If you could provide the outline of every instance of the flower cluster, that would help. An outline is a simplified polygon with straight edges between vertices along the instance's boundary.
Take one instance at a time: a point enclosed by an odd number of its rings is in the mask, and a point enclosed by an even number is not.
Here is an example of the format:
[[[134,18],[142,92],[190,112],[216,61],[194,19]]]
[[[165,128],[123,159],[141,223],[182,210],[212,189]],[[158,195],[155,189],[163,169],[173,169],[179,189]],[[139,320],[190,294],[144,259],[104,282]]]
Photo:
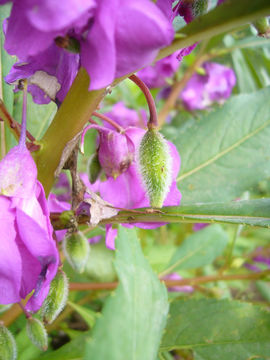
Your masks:
[[[154,59],[159,49],[167,45],[172,41],[174,33],[171,22],[167,18],[161,9],[150,0],[140,0],[136,1],[128,0],[70,0],[63,2],[53,2],[49,0],[14,0],[10,16],[5,25],[5,48],[9,53],[18,57],[20,61],[15,64],[7,78],[7,82],[13,82],[18,79],[29,78],[29,89],[33,95],[36,102],[45,103],[52,99],[61,102],[65,96],[80,66],[86,69],[90,77],[90,89],[98,89],[109,85],[115,78],[125,75],[151,63]]]
[[[138,166],[138,159],[137,152],[142,138],[146,131],[142,128],[129,125],[134,123],[134,113],[126,108],[125,112],[122,108],[122,113],[126,116],[123,118],[118,118],[119,123],[126,124],[121,135],[116,130],[110,129],[110,137],[113,141],[113,145],[109,150],[107,146],[99,146],[98,154],[105,162],[110,164],[110,173],[107,166],[102,167],[108,178],[104,181],[97,180],[95,184],[95,190],[99,192],[102,198],[116,207],[121,208],[133,209],[143,207],[149,207],[150,203]],[[171,158],[172,156],[172,181],[170,185],[169,191],[163,204],[173,206],[179,205],[181,198],[181,194],[177,187],[176,180],[180,167],[180,157],[176,148],[172,143],[168,142]],[[126,155],[127,148],[123,146],[121,137],[125,137],[133,146],[133,150],[130,154],[130,158],[133,160],[119,172],[120,163],[120,159]],[[114,240],[118,231],[107,224],[106,231],[106,243],[109,248],[114,249]],[[136,226],[147,229],[152,229],[163,225],[156,223],[135,223]],[[88,187],[91,185],[82,177]],[[135,226],[125,224],[124,226]]]

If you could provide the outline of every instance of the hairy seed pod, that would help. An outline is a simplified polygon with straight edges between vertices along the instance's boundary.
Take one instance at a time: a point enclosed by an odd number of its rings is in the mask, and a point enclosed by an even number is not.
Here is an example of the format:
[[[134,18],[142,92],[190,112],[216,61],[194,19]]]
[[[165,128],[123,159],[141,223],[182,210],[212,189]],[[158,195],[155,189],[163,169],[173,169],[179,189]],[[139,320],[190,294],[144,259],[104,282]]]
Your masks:
[[[151,207],[157,208],[161,208],[170,188],[172,181],[172,158],[170,154],[170,150],[167,142],[161,134],[155,129],[149,129],[142,138],[139,148],[138,158],[139,170],[149,198]]]
[[[17,352],[16,343],[14,338],[10,331],[2,324],[0,322],[0,360],[15,360],[17,357]]]
[[[52,323],[63,309],[67,301],[68,295],[68,280],[66,274],[60,269],[50,284],[50,288],[48,296],[45,299],[41,308],[41,312],[44,322],[50,324]]]
[[[100,176],[102,169],[102,168],[99,161],[98,154],[96,153],[89,158],[87,166],[88,171],[88,177],[91,184],[95,183],[99,176]]]
[[[27,321],[27,327],[26,325],[27,334],[32,343],[36,346],[42,351],[46,351],[48,347],[48,336],[45,328],[43,323],[41,321],[36,318],[28,318]]]
[[[90,251],[90,245],[87,239],[82,232],[76,231],[66,236],[63,241],[63,248],[65,256],[67,260],[74,270],[80,273],[84,271],[89,255]]]

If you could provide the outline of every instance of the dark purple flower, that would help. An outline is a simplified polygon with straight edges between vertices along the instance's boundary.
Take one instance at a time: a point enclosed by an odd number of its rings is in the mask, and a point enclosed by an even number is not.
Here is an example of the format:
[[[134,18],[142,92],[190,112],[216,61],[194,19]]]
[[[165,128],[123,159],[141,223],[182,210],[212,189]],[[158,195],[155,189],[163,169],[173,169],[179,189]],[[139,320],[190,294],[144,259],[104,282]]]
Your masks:
[[[37,181],[37,171],[36,166],[29,152],[25,146],[18,145],[11,149],[8,154],[4,157],[0,163],[0,207],[1,211],[0,222],[1,233],[0,272],[0,304],[6,304],[18,302],[23,299],[34,290],[34,294],[31,296],[26,305],[26,309],[32,311],[37,311],[48,293],[51,280],[53,279],[57,271],[59,258],[55,243],[52,237],[52,229],[49,218],[49,212],[43,188],[41,184]]]
[[[194,110],[200,110],[205,109],[215,102],[219,103],[223,103],[231,94],[233,88],[236,82],[236,77],[232,69],[217,63],[205,63],[203,67],[205,71],[205,75],[195,74],[191,77],[183,91],[181,92],[180,97],[186,109],[191,111]]]
[[[70,0],[55,3],[51,0],[45,0],[41,3],[37,0],[13,0],[13,5],[10,17],[7,24],[5,48],[10,54],[18,56],[21,63],[16,65],[15,70],[23,70],[22,73],[11,74],[11,78],[18,78],[18,76],[31,77],[38,71],[56,77],[61,87],[56,98],[61,102],[73,79],[78,67],[78,56],[74,54],[66,55],[66,50],[70,50],[71,43],[77,43],[80,54],[80,64],[87,70],[90,77],[90,89],[98,89],[108,85],[116,78],[136,70],[152,62],[157,54],[159,49],[169,44],[173,38],[173,27],[161,10],[149,0],[87,0]],[[40,99],[41,95],[36,89],[30,88],[38,102],[44,102],[44,99]],[[54,43],[60,46],[57,52]],[[48,97],[54,98],[46,93]]]
[[[178,52],[157,61],[153,66],[149,66],[142,69],[137,74],[146,84],[150,88],[162,87],[168,84],[166,80],[174,75],[178,68],[180,64],[177,58]]]

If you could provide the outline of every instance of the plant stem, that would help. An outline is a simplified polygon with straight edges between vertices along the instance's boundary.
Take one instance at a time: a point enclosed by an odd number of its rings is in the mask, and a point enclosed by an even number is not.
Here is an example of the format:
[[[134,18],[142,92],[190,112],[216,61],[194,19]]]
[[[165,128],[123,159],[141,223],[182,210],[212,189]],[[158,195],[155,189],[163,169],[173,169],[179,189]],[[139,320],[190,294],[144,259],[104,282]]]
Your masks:
[[[159,127],[158,126],[157,115],[155,102],[151,93],[149,89],[143,81],[138,77],[134,74],[129,77],[129,79],[132,81],[141,89],[146,99],[148,106],[150,115],[148,123],[147,122],[148,129],[155,128]]]
[[[118,132],[123,133],[124,131],[124,130],[121,126],[111,119],[105,115],[100,113],[99,112],[98,114],[95,110],[92,115],[101,119],[107,122],[113,126]]]
[[[189,278],[178,280],[160,280],[168,287],[190,285],[190,286],[208,283],[210,282],[225,281],[250,280],[255,280],[262,279],[270,275],[270,270],[266,270],[257,273],[241,274],[219,275],[212,275],[204,276]],[[107,290],[116,288],[118,284],[117,282],[111,282],[109,283],[70,283],[69,287],[70,291],[97,290]]]
[[[20,148],[25,148],[26,146],[26,140],[27,122],[27,80],[24,80],[23,93],[22,115],[21,127],[20,131],[20,135],[19,144]]]

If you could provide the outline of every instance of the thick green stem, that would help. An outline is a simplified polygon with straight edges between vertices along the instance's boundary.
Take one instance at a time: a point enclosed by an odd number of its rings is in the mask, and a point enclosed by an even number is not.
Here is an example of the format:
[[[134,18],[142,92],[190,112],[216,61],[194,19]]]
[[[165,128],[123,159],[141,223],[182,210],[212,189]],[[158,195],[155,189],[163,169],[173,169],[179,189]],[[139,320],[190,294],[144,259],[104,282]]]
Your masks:
[[[62,155],[62,153],[67,143],[77,135],[88,121],[92,113],[97,107],[99,103],[106,94],[106,90],[104,89],[89,92],[89,77],[85,69],[81,68],[70,90],[42,140],[42,145],[40,151],[35,154],[35,158],[38,169],[38,178],[42,183],[47,194],[48,194],[53,184],[55,170],[56,170]]]

